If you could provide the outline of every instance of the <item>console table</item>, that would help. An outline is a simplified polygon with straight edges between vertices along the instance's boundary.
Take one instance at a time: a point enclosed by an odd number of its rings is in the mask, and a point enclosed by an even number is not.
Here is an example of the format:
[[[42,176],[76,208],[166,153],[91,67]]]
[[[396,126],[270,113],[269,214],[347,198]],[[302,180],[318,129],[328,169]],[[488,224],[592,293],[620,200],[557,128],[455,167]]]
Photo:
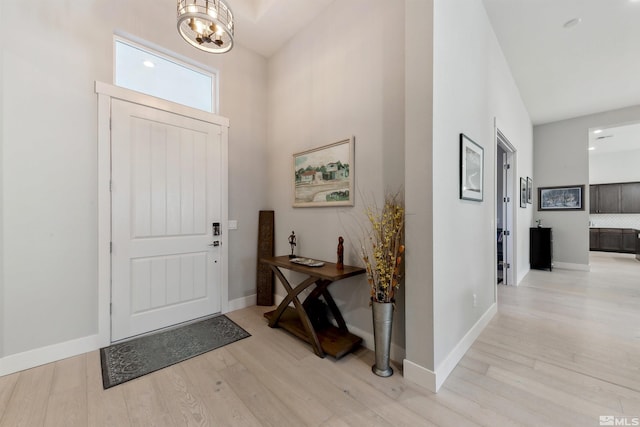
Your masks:
[[[329,285],[340,280],[365,273],[365,269],[358,267],[344,265],[344,269],[338,269],[336,264],[323,261],[324,265],[320,267],[310,267],[291,262],[288,256],[262,257],[261,262],[268,264],[285,288],[287,295],[275,310],[264,314],[270,327],[281,327],[301,339],[311,344],[316,355],[324,358],[326,353],[338,359],[353,350],[362,343],[362,338],[352,334],[348,331],[346,323],[328,289]],[[309,276],[296,286],[292,286],[282,273],[282,269],[291,270]],[[337,327],[330,323],[318,308],[319,298],[322,296],[338,325]],[[301,304],[298,295],[314,283],[315,287]],[[292,301],[295,307],[288,307]]]

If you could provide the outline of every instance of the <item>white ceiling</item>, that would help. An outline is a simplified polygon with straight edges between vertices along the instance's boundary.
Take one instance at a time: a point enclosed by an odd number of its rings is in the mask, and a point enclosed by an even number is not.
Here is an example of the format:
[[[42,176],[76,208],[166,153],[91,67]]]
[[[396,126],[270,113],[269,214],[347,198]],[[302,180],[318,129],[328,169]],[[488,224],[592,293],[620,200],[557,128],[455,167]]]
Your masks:
[[[640,104],[640,0],[483,0],[490,20],[534,125]],[[265,56],[269,57],[331,4],[333,0],[227,0],[236,16],[236,42]],[[563,23],[578,17],[582,22],[570,28],[564,28]]]
[[[492,25],[534,124],[540,124],[640,104],[640,1],[622,0],[483,0]],[[578,25],[565,29],[562,24],[574,18],[582,18]]]
[[[319,15],[333,0],[226,0],[235,15],[236,20],[235,33],[235,41],[244,46],[266,57],[270,57],[293,36]]]
[[[640,150],[640,123],[632,124],[599,129],[591,129],[589,133],[589,155],[593,156],[615,152]]]

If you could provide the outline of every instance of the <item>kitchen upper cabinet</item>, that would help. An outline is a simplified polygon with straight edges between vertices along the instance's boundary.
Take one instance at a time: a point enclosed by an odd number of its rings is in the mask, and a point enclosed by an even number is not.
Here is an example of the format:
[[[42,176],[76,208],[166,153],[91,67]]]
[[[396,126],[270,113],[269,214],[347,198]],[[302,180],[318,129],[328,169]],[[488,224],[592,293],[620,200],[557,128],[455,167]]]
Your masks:
[[[589,186],[590,198],[590,213],[597,213],[598,209],[598,185],[591,185]]]
[[[602,184],[596,186],[596,206],[595,204],[596,209],[594,213],[620,213],[620,184]]]
[[[621,188],[621,213],[640,213],[640,183],[624,183],[620,184]]]
[[[640,213],[640,181],[633,183],[621,183],[590,185],[590,213]]]

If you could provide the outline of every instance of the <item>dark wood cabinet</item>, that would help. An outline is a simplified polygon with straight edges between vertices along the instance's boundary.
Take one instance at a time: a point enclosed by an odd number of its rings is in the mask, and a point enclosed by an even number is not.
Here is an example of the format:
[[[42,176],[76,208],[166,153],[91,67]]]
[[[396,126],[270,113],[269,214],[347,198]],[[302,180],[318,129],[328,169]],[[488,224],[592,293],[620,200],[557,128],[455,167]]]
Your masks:
[[[640,183],[624,183],[620,185],[621,187],[621,213],[640,213]]]
[[[589,204],[590,208],[590,213],[597,213],[598,207],[598,185],[589,185],[590,200]]]
[[[591,213],[620,213],[620,184],[602,184],[597,186],[596,191],[596,212]]]
[[[618,183],[590,185],[590,213],[640,213],[640,182],[634,182],[630,183]]]
[[[622,250],[627,253],[636,253],[636,242],[638,234],[636,230],[630,229],[624,229],[622,236]]]
[[[547,269],[552,270],[552,229],[544,227],[536,227],[534,228],[530,228],[530,266],[534,269]]]
[[[618,229],[600,228],[599,246],[599,250],[606,251],[620,251],[622,247],[622,229]]]
[[[593,229],[593,227],[590,231],[589,239],[590,245],[590,250],[598,250],[600,246],[599,237],[599,229]]]
[[[639,240],[638,235],[639,231],[632,229],[602,228],[590,228],[590,250],[597,251],[615,252],[624,253],[637,253],[639,248],[637,247]]]

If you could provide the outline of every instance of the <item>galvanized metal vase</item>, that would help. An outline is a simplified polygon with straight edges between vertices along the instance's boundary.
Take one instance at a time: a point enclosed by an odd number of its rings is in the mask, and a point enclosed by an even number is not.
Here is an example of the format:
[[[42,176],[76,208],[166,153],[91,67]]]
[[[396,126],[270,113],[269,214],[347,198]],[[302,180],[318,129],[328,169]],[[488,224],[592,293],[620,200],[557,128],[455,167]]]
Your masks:
[[[377,302],[373,301],[372,306],[374,336],[375,352],[375,363],[372,367],[372,371],[377,375],[383,377],[387,377],[393,375],[393,370],[390,366],[390,351],[392,327],[392,323],[394,308],[394,303]]]

